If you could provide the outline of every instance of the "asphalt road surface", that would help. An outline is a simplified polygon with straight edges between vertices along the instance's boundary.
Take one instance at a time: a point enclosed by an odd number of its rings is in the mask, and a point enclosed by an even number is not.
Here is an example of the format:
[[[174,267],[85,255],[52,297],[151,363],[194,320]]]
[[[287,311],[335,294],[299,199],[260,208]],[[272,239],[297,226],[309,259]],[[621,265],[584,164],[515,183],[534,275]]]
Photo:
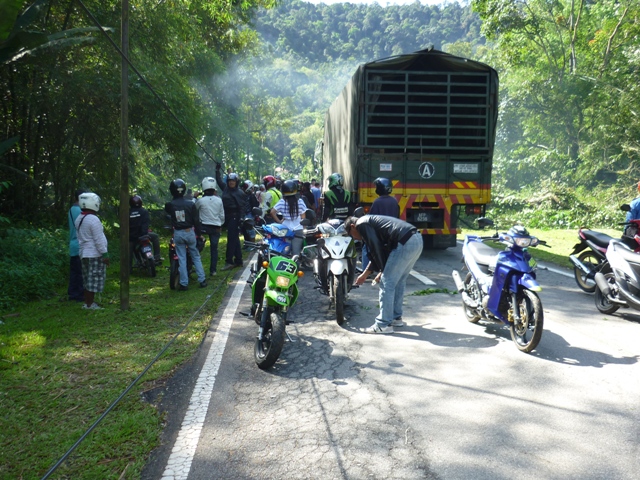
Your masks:
[[[143,475],[147,479],[474,479],[640,479],[640,316],[628,309],[607,317],[597,312],[592,296],[579,291],[572,276],[544,269],[537,271],[546,324],[540,345],[529,355],[517,350],[507,329],[497,324],[470,324],[465,318],[450,270],[460,268],[460,247],[442,251],[424,251],[407,285],[404,319],[407,324],[392,335],[364,335],[357,330],[370,325],[378,311],[377,290],[370,282],[351,292],[346,310],[348,322],[338,327],[327,298],[315,290],[311,272],[300,280],[300,297],[290,316],[296,321],[287,328],[294,342],[287,342],[278,363],[267,372],[257,369],[253,359],[253,343],[258,326],[240,312],[249,312],[250,290],[245,282],[248,272],[238,272],[224,306],[211,321],[211,329],[198,355],[168,383],[161,397],[161,408],[167,411],[167,426],[161,447],[155,451]],[[438,293],[411,295],[431,287]]]

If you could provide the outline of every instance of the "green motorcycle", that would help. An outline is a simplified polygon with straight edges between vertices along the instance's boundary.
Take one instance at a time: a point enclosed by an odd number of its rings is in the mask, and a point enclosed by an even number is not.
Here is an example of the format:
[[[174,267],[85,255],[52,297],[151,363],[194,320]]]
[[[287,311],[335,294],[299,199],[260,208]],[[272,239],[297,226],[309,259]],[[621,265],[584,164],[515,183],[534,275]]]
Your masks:
[[[274,365],[281,353],[287,336],[286,325],[290,322],[286,319],[290,309],[295,303],[298,297],[297,279],[304,274],[298,267],[296,257],[290,258],[278,254],[269,249],[268,239],[265,237],[263,244],[259,247],[258,260],[252,267],[252,273],[254,277],[252,284],[252,304],[251,315],[259,326],[258,335],[255,342],[254,351],[255,361],[259,368],[265,370]]]

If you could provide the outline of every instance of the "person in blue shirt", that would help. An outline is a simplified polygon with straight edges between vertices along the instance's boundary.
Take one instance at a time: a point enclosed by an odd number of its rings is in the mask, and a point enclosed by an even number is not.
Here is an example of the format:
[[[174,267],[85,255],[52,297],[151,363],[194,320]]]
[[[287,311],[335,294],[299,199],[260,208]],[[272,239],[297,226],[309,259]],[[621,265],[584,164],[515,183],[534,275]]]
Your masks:
[[[630,204],[631,210],[627,212],[626,219],[625,221],[628,222],[632,220],[640,219],[640,196],[637,196]],[[638,182],[637,187],[639,194],[640,192],[640,182]]]
[[[392,192],[392,183],[390,179],[382,177],[379,177],[373,182],[378,196],[374,201],[368,213],[371,215],[384,215],[399,219],[400,209],[398,202],[394,197],[390,196]],[[364,243],[362,246],[362,266],[363,270],[369,263],[369,260],[367,247]]]
[[[79,189],[74,192],[74,202],[68,211],[69,235],[70,274],[68,288],[68,299],[80,302],[84,300],[84,292],[82,272],[82,266],[79,254],[79,243],[77,238],[77,234],[75,226],[75,221],[82,211],[79,205],[79,196],[86,192],[82,189]]]

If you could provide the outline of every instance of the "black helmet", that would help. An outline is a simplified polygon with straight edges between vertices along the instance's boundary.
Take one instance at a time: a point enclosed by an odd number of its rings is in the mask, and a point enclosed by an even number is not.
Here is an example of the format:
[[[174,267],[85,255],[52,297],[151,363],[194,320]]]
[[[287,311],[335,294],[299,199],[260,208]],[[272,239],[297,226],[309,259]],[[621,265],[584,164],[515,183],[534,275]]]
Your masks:
[[[231,181],[235,181],[236,183],[236,187],[238,186],[239,178],[238,174],[236,173],[229,173],[226,180],[228,186],[228,182]]]
[[[135,196],[131,196],[129,202],[131,208],[138,207],[138,208],[142,207],[143,202],[141,197],[137,195],[133,195]]]
[[[376,194],[380,196],[383,195],[389,195],[392,191],[392,182],[387,178],[379,177],[374,180],[374,185],[376,189]]]
[[[170,184],[169,188],[171,193],[173,197],[183,197],[186,191],[186,186],[185,182],[181,179],[177,179],[173,180]]]
[[[295,180],[287,180],[282,184],[281,191],[284,197],[285,196],[289,196],[296,195],[298,190],[297,183]]]

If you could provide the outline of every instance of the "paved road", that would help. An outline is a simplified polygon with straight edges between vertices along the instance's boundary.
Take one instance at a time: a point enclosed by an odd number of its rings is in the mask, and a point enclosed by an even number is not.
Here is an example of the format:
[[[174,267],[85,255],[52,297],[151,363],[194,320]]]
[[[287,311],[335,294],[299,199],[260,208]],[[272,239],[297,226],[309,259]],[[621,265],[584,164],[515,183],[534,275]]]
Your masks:
[[[425,251],[414,269],[421,275],[410,278],[405,299],[405,321],[409,324],[391,336],[363,335],[356,328],[369,326],[377,312],[377,288],[368,283],[351,293],[347,311],[349,322],[340,328],[330,312],[328,299],[312,289],[312,275],[301,278],[301,296],[291,316],[297,321],[287,329],[295,341],[286,345],[279,362],[268,372],[260,371],[253,362],[253,339],[258,329],[252,321],[234,311],[249,312],[249,289],[229,294],[230,311],[217,313],[200,355],[168,384],[162,405],[168,412],[164,445],[154,453],[143,478],[240,479],[635,479],[640,477],[640,369],[639,362],[640,316],[634,314],[603,316],[596,311],[592,297],[579,291],[573,279],[550,271],[539,271],[546,328],[539,347],[530,355],[519,352],[510,340],[509,331],[495,324],[469,324],[464,318],[458,294],[410,295],[425,289],[425,276],[434,283],[430,288],[456,290],[449,272],[460,265],[460,248],[444,251]]]

